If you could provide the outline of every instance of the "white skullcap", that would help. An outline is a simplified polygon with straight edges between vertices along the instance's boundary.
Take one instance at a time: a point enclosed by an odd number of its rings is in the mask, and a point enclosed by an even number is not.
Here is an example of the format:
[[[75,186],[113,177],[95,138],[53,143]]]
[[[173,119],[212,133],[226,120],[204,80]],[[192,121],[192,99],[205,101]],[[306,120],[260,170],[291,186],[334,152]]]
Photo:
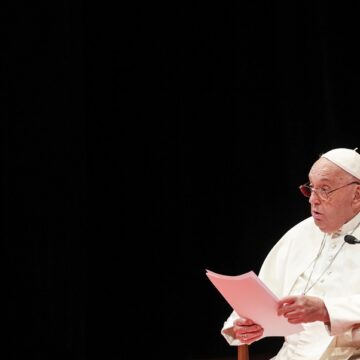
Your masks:
[[[356,152],[357,148],[353,150],[345,148],[338,148],[329,151],[320,156],[327,159],[355,177],[360,179],[360,154]]]

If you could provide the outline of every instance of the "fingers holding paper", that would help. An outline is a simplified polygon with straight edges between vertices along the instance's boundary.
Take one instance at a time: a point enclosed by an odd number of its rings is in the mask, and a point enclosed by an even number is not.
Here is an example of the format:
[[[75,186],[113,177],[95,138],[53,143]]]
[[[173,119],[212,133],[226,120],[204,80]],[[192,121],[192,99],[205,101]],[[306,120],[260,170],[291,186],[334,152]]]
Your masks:
[[[283,316],[288,319],[288,322],[293,324],[314,322],[315,321],[321,321],[325,323],[329,322],[329,315],[323,300],[317,297],[309,296],[305,296],[291,296],[285,297],[280,300],[278,304],[278,315]]]
[[[241,318],[243,319],[238,319],[234,321],[233,330],[236,338],[240,340],[242,343],[246,344],[250,344],[255,341],[261,338],[263,334],[264,331],[262,327],[251,320],[249,319]]]

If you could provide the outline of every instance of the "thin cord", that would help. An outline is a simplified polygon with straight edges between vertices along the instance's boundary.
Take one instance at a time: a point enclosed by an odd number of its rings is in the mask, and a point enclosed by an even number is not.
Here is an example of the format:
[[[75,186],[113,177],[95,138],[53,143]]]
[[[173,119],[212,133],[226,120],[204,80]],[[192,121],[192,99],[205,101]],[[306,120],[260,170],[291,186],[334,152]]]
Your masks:
[[[346,243],[344,241],[343,243],[331,261],[328,265],[320,275],[312,284],[309,288],[308,286],[310,281],[318,258],[316,258],[312,271],[310,275],[307,283],[302,293],[304,295],[313,288],[314,285],[318,283],[318,282],[322,277],[325,273],[330,267]]]
[[[313,274],[315,268],[319,257],[320,257],[321,254],[325,245],[325,243],[326,233],[325,233],[322,240],[319,250],[315,258],[312,263],[313,263],[313,266],[307,282],[304,289],[302,293],[304,296],[310,289],[310,288],[314,286],[314,284],[308,289],[309,284]]]
[[[306,295],[315,284],[317,284],[322,277],[325,273],[330,267],[346,243],[345,240],[335,255],[332,260],[320,275],[312,284],[310,287],[308,287],[312,277],[315,268],[318,260],[322,252],[325,245],[326,233],[325,233],[318,253],[315,259],[314,260],[314,264],[311,272],[305,287],[302,293],[302,295]],[[359,222],[349,235],[352,235],[357,228],[359,227],[360,223],[360,222]]]

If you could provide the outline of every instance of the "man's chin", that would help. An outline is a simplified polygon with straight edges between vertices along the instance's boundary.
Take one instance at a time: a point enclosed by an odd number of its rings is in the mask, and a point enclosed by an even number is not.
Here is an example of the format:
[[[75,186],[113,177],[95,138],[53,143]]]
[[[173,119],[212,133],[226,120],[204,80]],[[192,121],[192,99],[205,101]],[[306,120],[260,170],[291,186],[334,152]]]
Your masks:
[[[338,229],[332,229],[327,226],[323,222],[319,220],[314,218],[315,225],[324,233],[330,234],[336,231]]]
[[[320,220],[314,217],[313,217],[315,224],[322,232],[327,232],[326,225]]]

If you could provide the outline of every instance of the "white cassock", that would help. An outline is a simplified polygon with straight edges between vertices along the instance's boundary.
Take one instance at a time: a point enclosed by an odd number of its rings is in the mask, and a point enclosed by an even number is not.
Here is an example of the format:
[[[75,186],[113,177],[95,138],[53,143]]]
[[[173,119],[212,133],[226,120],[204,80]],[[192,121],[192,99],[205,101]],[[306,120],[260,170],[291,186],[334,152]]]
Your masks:
[[[279,298],[289,295],[301,295],[307,287],[306,295],[315,296],[322,298],[327,308],[330,318],[330,326],[317,322],[303,324],[305,329],[299,333],[287,336],[281,349],[273,359],[280,360],[330,360],[360,359],[360,244],[356,245],[344,244],[344,235],[351,234],[360,239],[360,213],[347,223],[336,233],[326,235],[316,226],[312,217],[307,218],[292,228],[280,239],[267,256],[258,275]],[[238,316],[234,311],[224,324],[221,332],[230,345],[241,345],[240,341],[234,338],[232,331],[233,322]],[[325,237],[324,245],[319,258],[315,261]]]

